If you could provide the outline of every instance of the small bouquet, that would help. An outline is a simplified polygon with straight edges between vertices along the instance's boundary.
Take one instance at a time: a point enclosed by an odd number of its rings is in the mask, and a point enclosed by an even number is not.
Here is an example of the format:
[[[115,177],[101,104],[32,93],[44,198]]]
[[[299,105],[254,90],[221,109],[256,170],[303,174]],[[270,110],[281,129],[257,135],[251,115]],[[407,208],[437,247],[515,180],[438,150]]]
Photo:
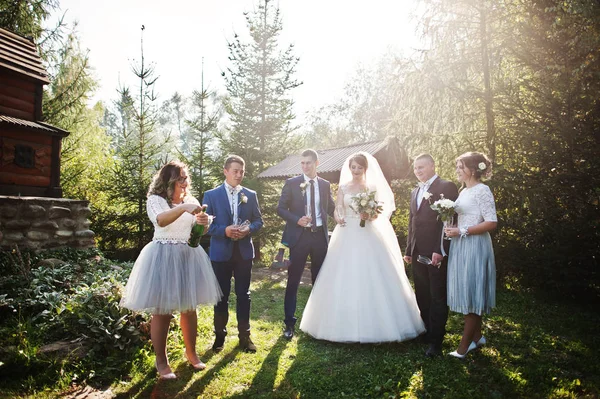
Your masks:
[[[455,202],[449,199],[444,198],[444,194],[440,194],[440,199],[436,201],[430,205],[431,209],[438,213],[438,217],[443,223],[445,227],[451,224],[455,213],[455,206],[456,206]]]
[[[365,213],[372,217],[382,213],[383,209],[381,202],[375,200],[376,191],[370,191],[366,188],[365,191],[357,194],[352,197],[351,200],[350,208],[359,214]],[[360,224],[361,227],[365,227],[365,220],[361,219]]]

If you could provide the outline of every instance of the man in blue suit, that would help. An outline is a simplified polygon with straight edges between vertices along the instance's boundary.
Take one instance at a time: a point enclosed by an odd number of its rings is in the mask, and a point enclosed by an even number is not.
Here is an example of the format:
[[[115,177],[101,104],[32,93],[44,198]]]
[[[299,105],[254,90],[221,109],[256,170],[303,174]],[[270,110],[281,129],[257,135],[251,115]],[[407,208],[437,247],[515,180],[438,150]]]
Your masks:
[[[308,256],[311,258],[311,274],[313,285],[316,279],[327,252],[329,238],[327,225],[328,215],[333,216],[335,206],[332,196],[329,182],[317,176],[318,154],[313,150],[307,149],[302,154],[301,167],[304,174],[288,179],[283,187],[277,210],[278,215],[287,222],[283,234],[282,243],[290,248],[290,259],[291,263],[288,269],[288,277],[284,302],[285,320],[284,338],[290,339],[293,337],[296,320],[295,314],[298,288]]]
[[[215,352],[222,351],[227,332],[226,327],[229,315],[228,308],[228,301],[231,289],[231,277],[235,277],[235,292],[237,299],[236,311],[240,347],[247,352],[256,352],[256,347],[250,337],[250,293],[249,289],[251,277],[252,261],[254,257],[254,249],[251,236],[263,226],[263,222],[258,203],[256,192],[241,186],[245,171],[245,162],[241,157],[234,155],[229,155],[226,160],[224,166],[225,182],[216,188],[204,193],[203,203],[207,205],[206,213],[214,217],[207,234],[211,235],[209,253],[215,275],[218,280],[224,296],[214,307],[214,325],[216,338],[212,348]],[[239,222],[249,221],[249,227],[240,227]]]

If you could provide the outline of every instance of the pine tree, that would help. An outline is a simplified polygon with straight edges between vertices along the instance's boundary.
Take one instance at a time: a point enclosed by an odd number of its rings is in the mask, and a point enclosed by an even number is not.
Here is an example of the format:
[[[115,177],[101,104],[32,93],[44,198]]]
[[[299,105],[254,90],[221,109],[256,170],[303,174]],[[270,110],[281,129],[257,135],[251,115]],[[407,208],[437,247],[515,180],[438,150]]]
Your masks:
[[[245,158],[247,175],[250,180],[267,167],[285,157],[297,144],[292,134],[297,127],[293,125],[294,117],[291,90],[302,84],[293,77],[299,58],[293,55],[294,47],[292,43],[284,50],[280,52],[278,40],[283,27],[279,10],[270,0],[263,0],[255,11],[245,14],[250,40],[247,44],[236,33],[234,40],[228,43],[230,65],[223,74],[228,95],[225,101],[225,109],[231,122],[226,134],[220,134],[221,147],[224,152],[237,154]]]
[[[126,87],[121,87],[119,91],[120,99],[115,103],[118,113],[104,118],[109,124],[115,145],[117,162],[113,172],[113,183],[109,188],[111,201],[116,209],[111,219],[104,222],[113,227],[116,235],[106,228],[104,249],[117,249],[134,246],[139,251],[150,238],[152,227],[147,218],[146,205],[147,191],[153,175],[166,160],[160,158],[161,148],[165,143],[156,137],[155,130],[157,112],[154,104],[157,98],[153,90],[156,79],[153,65],[148,65],[144,56],[143,37],[144,26],[142,26],[141,51],[141,61],[131,67],[139,82],[139,91],[136,96]]]
[[[192,178],[192,185],[199,199],[202,193],[208,189],[214,187],[217,181],[222,178],[221,165],[217,164],[211,156],[214,152],[214,139],[218,130],[218,124],[221,118],[221,110],[215,107],[215,93],[205,88],[204,81],[204,73],[202,70],[201,91],[193,91],[192,98],[193,109],[196,111],[194,116],[184,121],[189,128],[189,132],[187,136],[188,151],[185,155],[185,160],[189,167]]]

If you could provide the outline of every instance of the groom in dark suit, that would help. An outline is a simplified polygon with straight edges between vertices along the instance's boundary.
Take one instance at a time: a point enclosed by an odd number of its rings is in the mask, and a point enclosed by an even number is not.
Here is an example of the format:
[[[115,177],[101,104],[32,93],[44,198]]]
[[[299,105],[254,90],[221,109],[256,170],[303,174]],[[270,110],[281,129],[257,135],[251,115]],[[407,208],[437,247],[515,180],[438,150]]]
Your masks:
[[[308,256],[311,258],[311,274],[313,285],[327,253],[328,241],[327,215],[333,216],[335,205],[333,201],[329,182],[317,176],[318,154],[313,150],[307,149],[302,153],[301,164],[303,174],[287,180],[282,190],[277,209],[277,214],[287,222],[283,234],[282,243],[290,248],[290,262],[284,305],[285,317],[284,321],[285,325],[284,337],[290,340],[293,336],[296,319],[295,314],[298,288]]]
[[[214,271],[224,296],[214,307],[214,325],[216,338],[212,348],[215,352],[222,351],[227,332],[226,327],[229,315],[228,302],[231,289],[231,277],[235,278],[236,310],[240,347],[247,352],[256,352],[256,347],[250,337],[250,294],[249,290],[254,249],[251,236],[263,226],[263,222],[258,203],[256,192],[241,186],[245,171],[245,162],[240,156],[230,155],[226,160],[224,166],[225,182],[216,188],[205,192],[202,202],[207,205],[206,213],[215,217],[207,232],[211,237],[210,241],[209,254]],[[238,221],[249,221],[249,228],[240,228]]]
[[[427,331],[425,338],[429,346],[425,354],[428,358],[440,355],[448,316],[447,295],[447,255],[449,251],[450,241],[442,239],[443,222],[438,219],[438,213],[430,208],[430,204],[439,199],[442,194],[446,198],[454,201],[459,196],[456,185],[437,176],[435,169],[435,162],[430,154],[421,154],[414,159],[414,172],[419,182],[419,186],[412,191],[411,195],[407,247],[404,258],[406,262],[412,264],[413,277],[417,302]],[[429,265],[418,262],[419,255],[430,258],[433,263]]]

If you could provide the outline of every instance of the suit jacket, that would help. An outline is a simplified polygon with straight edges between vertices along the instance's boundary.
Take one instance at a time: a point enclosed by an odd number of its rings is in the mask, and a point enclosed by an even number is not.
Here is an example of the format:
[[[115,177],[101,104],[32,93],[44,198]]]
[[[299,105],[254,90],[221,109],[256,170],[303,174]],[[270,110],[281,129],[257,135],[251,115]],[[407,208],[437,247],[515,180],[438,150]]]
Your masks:
[[[430,202],[422,198],[416,199],[420,187],[416,187],[411,194],[407,247],[405,254],[407,256],[416,256],[420,254],[430,257],[434,252],[442,254],[442,238],[443,222],[438,219],[438,213],[430,208]],[[439,177],[433,181],[428,190],[432,195],[430,199],[431,203],[440,199],[440,194],[443,194],[445,198],[455,201],[458,196],[458,191],[456,185],[452,182],[442,179]],[[450,241],[444,240],[444,249],[447,254],[449,251]],[[417,200],[422,201],[418,210],[417,208]],[[419,253],[413,253],[416,247]]]
[[[291,248],[295,246],[299,240],[304,228],[297,224],[298,220],[305,215],[306,195],[300,188],[300,184],[304,182],[304,175],[300,175],[289,179],[285,183],[278,204],[277,211],[278,215],[284,219],[286,223],[281,242],[285,245]],[[335,204],[332,197],[329,180],[328,181],[317,176],[320,201],[320,208],[323,230],[327,243],[329,239],[327,225],[328,215],[332,216],[335,209]],[[307,185],[306,190],[310,189]]]
[[[209,254],[211,260],[222,262],[230,260],[232,256],[234,241],[225,235],[225,230],[227,226],[234,224],[233,217],[227,191],[224,184],[205,192],[202,203],[207,205],[206,213],[214,216],[213,221],[208,230],[208,233],[211,237],[210,241]],[[263,222],[258,203],[256,192],[247,188],[243,187],[241,191],[249,200],[245,203],[241,202],[241,195],[238,193],[238,218],[242,220],[246,220],[250,221],[250,233],[244,238],[238,241],[242,258],[248,260],[254,258],[254,248],[251,236],[263,226]]]

